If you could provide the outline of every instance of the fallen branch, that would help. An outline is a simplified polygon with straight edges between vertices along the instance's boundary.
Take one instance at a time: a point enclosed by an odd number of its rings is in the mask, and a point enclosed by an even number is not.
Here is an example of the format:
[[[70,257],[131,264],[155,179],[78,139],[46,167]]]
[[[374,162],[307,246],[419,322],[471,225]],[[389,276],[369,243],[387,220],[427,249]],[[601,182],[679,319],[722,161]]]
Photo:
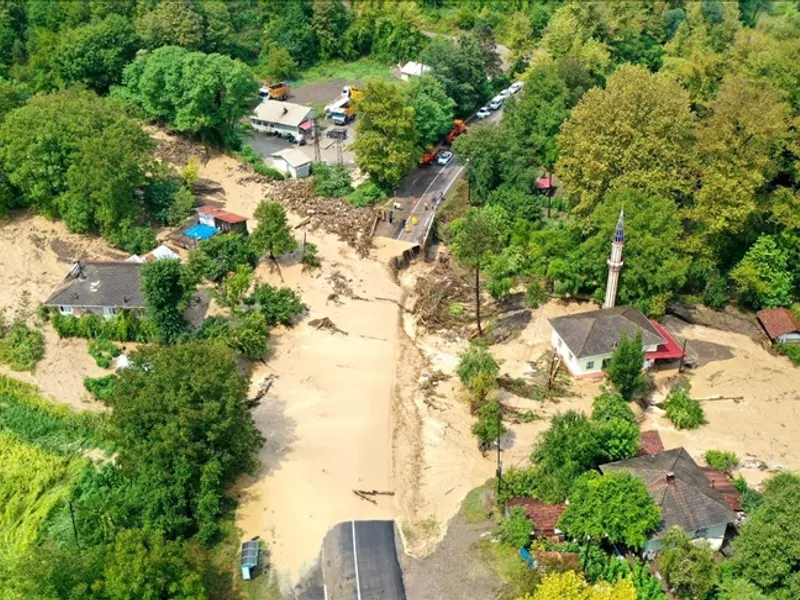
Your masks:
[[[382,491],[372,489],[374,490],[354,490],[355,493],[362,495],[367,495],[371,496],[378,495],[394,496],[396,492],[392,491]]]
[[[367,501],[373,504],[377,505],[377,501],[373,498],[372,498],[360,491],[354,489],[353,492],[354,494],[363,500]]]
[[[744,400],[743,396],[728,397],[720,396],[718,397],[698,399],[699,402],[728,401],[732,401],[736,403],[739,403]]]
[[[348,333],[338,328],[328,317],[326,317],[319,319],[314,319],[309,321],[309,325],[313,327],[318,330],[322,329],[326,329],[332,332],[336,333],[340,333],[344,335],[349,335]]]

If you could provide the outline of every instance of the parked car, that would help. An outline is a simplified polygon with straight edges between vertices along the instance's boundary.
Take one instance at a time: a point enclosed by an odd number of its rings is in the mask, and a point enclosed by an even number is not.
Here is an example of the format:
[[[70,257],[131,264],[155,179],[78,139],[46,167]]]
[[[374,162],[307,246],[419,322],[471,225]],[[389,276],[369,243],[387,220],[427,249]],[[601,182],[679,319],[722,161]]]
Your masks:
[[[341,140],[347,139],[347,129],[343,128],[333,128],[326,131],[326,136],[333,139],[343,139]]]
[[[515,82],[510,86],[509,91],[514,94],[515,94],[524,86],[524,82]]]
[[[503,89],[497,96],[497,97],[502,99],[503,101],[511,95],[511,93],[510,89]]]
[[[301,134],[292,134],[290,133],[282,137],[284,137],[293,144],[300,146],[306,145],[307,141],[305,137]]]
[[[438,154],[437,159],[437,164],[444,166],[448,164],[453,158],[453,153],[449,151],[443,151]]]
[[[489,117],[491,113],[490,114],[490,110],[488,106],[485,106],[481,108],[476,112],[476,117],[479,119],[485,119]]]
[[[502,105],[502,99],[498,97],[495,97],[489,104],[488,106],[490,110],[495,111],[499,109]]]

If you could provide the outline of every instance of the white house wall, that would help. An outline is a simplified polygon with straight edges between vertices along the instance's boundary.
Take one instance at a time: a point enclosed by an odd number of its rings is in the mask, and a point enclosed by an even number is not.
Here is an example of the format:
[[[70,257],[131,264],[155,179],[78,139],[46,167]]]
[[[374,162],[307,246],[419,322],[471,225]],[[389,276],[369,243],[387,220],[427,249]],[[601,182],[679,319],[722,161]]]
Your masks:
[[[723,544],[725,533],[728,525],[724,523],[712,527],[686,532],[695,544],[707,543],[713,552],[718,552]],[[655,538],[648,541],[644,548],[645,552],[659,552],[662,547],[662,540]]]
[[[571,373],[575,375],[588,375],[602,372],[603,368],[603,361],[611,358],[612,353],[600,355],[583,357],[578,358],[573,354],[554,329],[551,336],[551,344],[561,357]],[[653,352],[657,350],[658,345],[644,346],[644,352]],[[646,359],[643,368],[648,366]]]

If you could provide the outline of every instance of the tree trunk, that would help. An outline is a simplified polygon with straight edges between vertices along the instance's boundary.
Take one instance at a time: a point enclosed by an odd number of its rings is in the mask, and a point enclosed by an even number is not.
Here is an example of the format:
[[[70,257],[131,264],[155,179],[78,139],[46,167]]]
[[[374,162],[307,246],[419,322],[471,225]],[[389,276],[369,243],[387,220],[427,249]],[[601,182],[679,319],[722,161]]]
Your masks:
[[[476,265],[475,280],[475,290],[476,312],[477,325],[478,335],[481,336],[483,335],[481,324],[480,301],[480,284],[479,277],[480,267]]]

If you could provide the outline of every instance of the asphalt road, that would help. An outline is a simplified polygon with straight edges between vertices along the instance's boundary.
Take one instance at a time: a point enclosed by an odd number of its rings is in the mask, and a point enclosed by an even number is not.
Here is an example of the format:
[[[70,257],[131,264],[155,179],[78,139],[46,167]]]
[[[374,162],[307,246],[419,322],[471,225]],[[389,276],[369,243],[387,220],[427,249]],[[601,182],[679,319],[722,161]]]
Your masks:
[[[446,195],[452,186],[464,173],[456,155],[447,166],[435,164],[415,167],[400,183],[386,205],[386,211],[392,210],[393,223],[389,223],[388,218],[379,222],[375,232],[376,236],[387,237],[416,244],[421,243],[433,220],[438,206],[434,206],[433,199],[440,194]],[[501,119],[502,109],[492,113],[484,122],[496,123]],[[400,206],[396,209],[392,207],[395,202]],[[471,126],[480,121],[472,121]],[[448,145],[441,149],[451,149]]]
[[[393,521],[347,521],[337,525],[330,530],[323,541],[321,563],[325,600],[406,600],[405,591],[395,543],[395,527]]]

